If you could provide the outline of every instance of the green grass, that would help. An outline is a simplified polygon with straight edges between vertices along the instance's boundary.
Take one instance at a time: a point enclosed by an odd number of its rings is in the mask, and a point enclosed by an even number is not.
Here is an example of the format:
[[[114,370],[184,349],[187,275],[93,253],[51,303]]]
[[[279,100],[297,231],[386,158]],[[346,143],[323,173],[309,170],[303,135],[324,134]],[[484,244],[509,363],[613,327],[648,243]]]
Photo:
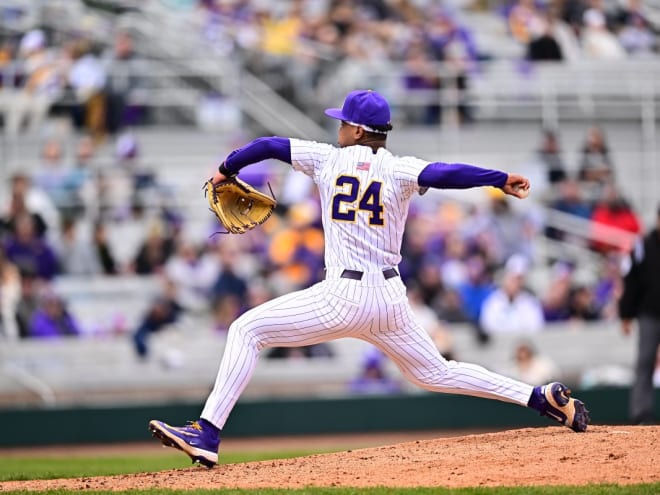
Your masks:
[[[297,490],[271,489],[248,490],[228,489],[206,490],[170,490],[160,489],[113,492],[107,491],[85,491],[85,495],[116,495],[120,494],[167,495],[208,495],[214,493],[225,495],[282,495],[286,494],[303,495],[310,494],[319,495],[388,495],[393,494],[416,495],[655,495],[660,493],[660,483],[623,486],[611,485],[592,485],[583,487],[511,487],[450,489],[442,488],[413,488],[409,489],[387,488],[354,489],[344,488],[312,488]],[[117,456],[113,455],[104,456],[100,455],[88,456],[74,455],[67,457],[0,456],[0,481],[87,477],[140,472],[151,472],[188,467],[190,463],[179,452],[174,454]],[[297,457],[320,452],[316,451],[281,451],[279,452],[238,452],[226,453],[220,458],[220,463],[231,463]],[[38,492],[18,491],[1,491],[2,495],[34,494],[71,495],[79,492],[74,490],[50,490]]]
[[[408,489],[380,488],[357,489],[343,488],[312,488],[296,490],[274,489],[246,490],[231,489],[213,490],[170,490],[160,489],[111,492],[107,491],[85,491],[85,495],[119,495],[123,494],[164,495],[208,495],[212,494],[233,495],[305,495],[309,494],[318,495],[389,495],[393,494],[412,495],[656,495],[660,488],[659,484],[634,485],[622,487],[614,485],[593,485],[585,487],[514,487],[445,489],[441,488],[412,488]],[[51,490],[40,492],[12,491],[1,492],[8,495],[28,494],[71,495],[79,492],[66,490]]]
[[[42,457],[28,456],[0,456],[0,481],[69,478],[88,476],[102,476],[143,472],[151,472],[188,467],[192,465],[187,457],[173,451],[173,453],[164,455],[98,456]],[[290,458],[319,453],[319,451],[279,451],[275,452],[244,452],[226,453],[221,456],[219,460],[221,464],[277,459]]]

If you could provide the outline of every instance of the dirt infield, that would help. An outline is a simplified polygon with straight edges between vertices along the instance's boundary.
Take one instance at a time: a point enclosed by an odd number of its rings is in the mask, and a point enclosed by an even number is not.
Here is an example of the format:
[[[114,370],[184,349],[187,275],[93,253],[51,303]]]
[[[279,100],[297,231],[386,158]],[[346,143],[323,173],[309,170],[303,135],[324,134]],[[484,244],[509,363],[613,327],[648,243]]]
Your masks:
[[[660,426],[592,426],[586,434],[576,434],[563,427],[529,428],[502,432],[420,440],[292,459],[256,462],[220,466],[211,470],[199,467],[153,473],[76,479],[10,482],[0,483],[0,492],[15,489],[39,490],[52,489],[93,490],[118,490],[160,488],[181,489],[204,488],[301,488],[309,486],[326,487],[370,487],[377,486],[400,487],[434,486],[453,487],[480,486],[567,485],[599,483],[626,484],[660,482]]]

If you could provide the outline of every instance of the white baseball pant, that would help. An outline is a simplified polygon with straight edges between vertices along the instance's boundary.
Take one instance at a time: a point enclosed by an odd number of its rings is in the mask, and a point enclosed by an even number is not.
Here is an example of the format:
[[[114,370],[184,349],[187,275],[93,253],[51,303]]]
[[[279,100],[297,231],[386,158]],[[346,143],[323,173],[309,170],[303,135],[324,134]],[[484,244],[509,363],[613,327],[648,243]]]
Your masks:
[[[213,389],[200,416],[222,429],[232,409],[251,378],[261,350],[268,347],[294,347],[314,344],[345,337],[359,338],[376,346],[393,360],[406,378],[415,384],[430,391],[482,397],[515,403],[526,406],[533,390],[532,386],[489,371],[478,365],[447,360],[442,357],[425,329],[417,322],[408,303],[405,286],[399,276],[385,280],[381,272],[365,273],[360,281],[340,278],[342,268],[330,268],[326,273],[326,279],[308,288],[273,299],[246,312],[230,326],[223,357]]]

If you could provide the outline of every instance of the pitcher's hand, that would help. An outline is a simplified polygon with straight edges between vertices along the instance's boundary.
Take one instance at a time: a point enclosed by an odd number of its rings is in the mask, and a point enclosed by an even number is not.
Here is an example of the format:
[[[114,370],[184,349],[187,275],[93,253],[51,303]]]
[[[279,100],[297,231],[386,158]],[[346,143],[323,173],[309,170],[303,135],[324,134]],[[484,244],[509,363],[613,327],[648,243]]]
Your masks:
[[[529,195],[530,189],[530,181],[525,177],[521,175],[515,174],[509,174],[506,182],[502,189],[507,195],[511,195],[520,199],[524,199]]]

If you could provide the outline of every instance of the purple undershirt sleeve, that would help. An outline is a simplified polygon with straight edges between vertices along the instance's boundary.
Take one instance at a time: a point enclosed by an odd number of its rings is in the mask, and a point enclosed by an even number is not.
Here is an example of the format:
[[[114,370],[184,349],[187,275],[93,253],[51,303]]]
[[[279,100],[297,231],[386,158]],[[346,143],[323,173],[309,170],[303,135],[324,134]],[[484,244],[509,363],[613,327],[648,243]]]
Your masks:
[[[230,153],[225,160],[225,167],[232,173],[237,173],[245,166],[268,159],[276,159],[291,164],[291,148],[289,139],[281,137],[261,137]]]
[[[503,187],[506,183],[509,174],[497,170],[487,169],[465,164],[457,163],[450,164],[439,162],[434,162],[425,167],[420,174],[418,178],[418,184],[423,187],[428,187],[448,189],[464,189],[473,187],[486,186]]]

